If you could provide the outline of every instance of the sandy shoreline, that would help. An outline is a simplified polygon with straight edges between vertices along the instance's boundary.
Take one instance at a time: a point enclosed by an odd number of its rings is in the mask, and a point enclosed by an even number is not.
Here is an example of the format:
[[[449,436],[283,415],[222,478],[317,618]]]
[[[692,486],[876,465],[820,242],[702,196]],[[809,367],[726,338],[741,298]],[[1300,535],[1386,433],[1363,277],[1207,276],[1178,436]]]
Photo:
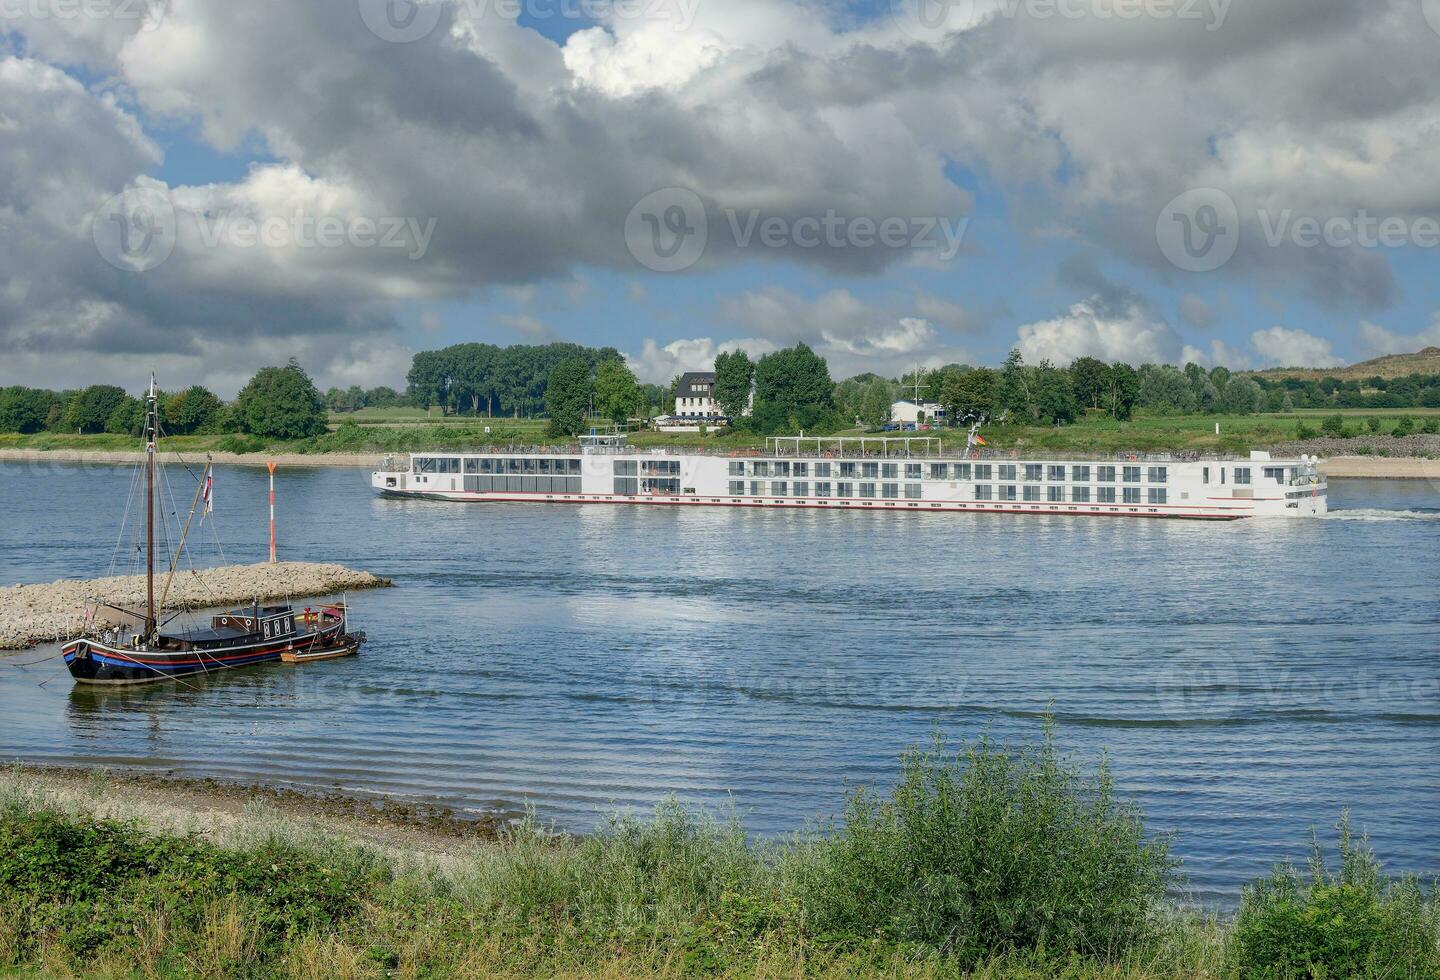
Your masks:
[[[391,851],[457,856],[497,838],[505,821],[498,816],[466,817],[446,807],[325,791],[305,791],[148,772],[14,764],[0,770],[0,793],[39,794],[65,811],[123,820],[137,820],[148,829],[162,833],[196,833],[219,840],[265,821],[281,820]]]
[[[1414,457],[1336,456],[1321,461],[1321,473],[1331,478],[1424,479],[1440,481],[1440,460]],[[384,454],[244,454],[217,452],[210,454],[216,464],[262,467],[271,461],[286,467],[342,467],[376,469],[383,463]],[[143,458],[142,452],[0,449],[0,463],[89,463],[103,465],[135,464]],[[198,460],[202,454],[186,454]],[[161,454],[167,458],[174,454]]]

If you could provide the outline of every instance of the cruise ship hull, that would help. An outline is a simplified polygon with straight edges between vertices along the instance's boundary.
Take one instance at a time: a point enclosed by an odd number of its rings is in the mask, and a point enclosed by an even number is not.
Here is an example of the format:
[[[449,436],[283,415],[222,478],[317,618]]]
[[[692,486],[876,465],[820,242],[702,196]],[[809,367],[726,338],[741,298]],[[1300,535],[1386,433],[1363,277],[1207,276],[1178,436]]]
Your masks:
[[[494,451],[490,453],[418,454],[375,473],[371,483],[385,497],[475,503],[500,502],[727,507],[918,513],[961,513],[1228,521],[1256,517],[1319,516],[1327,511],[1326,488],[1313,459],[1277,460],[1258,452],[1247,459],[1187,460],[1123,458],[1114,461],[1024,460],[1007,457],[972,458],[733,456],[657,452],[555,453]]]

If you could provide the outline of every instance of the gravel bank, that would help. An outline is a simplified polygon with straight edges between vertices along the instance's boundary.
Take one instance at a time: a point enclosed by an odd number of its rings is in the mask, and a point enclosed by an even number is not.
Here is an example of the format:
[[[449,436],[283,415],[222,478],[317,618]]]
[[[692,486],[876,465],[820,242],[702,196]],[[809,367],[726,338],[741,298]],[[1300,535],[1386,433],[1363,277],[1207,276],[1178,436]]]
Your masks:
[[[282,453],[278,454],[210,452],[213,462],[220,464],[263,467],[272,461],[284,467],[311,467],[338,466],[377,469],[382,463],[385,455],[341,453],[309,454]],[[85,463],[105,465],[134,465],[144,460],[144,452],[69,450],[0,449],[0,463]],[[186,452],[185,458],[199,461],[207,454],[203,452]],[[172,461],[175,454],[162,451],[160,458],[163,463]]]
[[[390,581],[336,564],[297,562],[230,566],[196,571],[181,569],[174,578],[166,605],[200,608],[246,603],[256,599],[298,598],[334,594],[345,591],[388,586]],[[79,625],[84,600],[101,596],[108,602],[136,608],[145,602],[145,576],[133,575],[88,580],[64,580],[51,583],[0,588],[0,649],[19,649],[72,636]],[[157,573],[157,595],[163,588],[163,577]]]

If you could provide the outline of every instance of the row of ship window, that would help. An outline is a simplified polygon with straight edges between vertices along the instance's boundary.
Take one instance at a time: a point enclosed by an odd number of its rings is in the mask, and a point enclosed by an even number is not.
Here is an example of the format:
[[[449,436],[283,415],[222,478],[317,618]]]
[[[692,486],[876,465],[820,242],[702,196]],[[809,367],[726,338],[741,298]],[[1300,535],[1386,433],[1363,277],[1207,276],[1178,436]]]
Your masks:
[[[579,476],[581,472],[581,460],[577,458],[538,458],[468,457],[463,459],[456,457],[413,457],[413,471],[418,474],[493,474],[528,475]]]
[[[974,500],[1017,501],[1063,503],[1086,503],[1167,504],[1168,491],[1161,487],[1147,487],[1143,501],[1141,487],[1032,486],[976,484],[974,488]],[[731,480],[729,484],[729,495],[738,496],[876,498],[922,500],[922,485],[917,483],[830,482],[786,481],[753,481]]]
[[[1063,465],[1055,464],[930,463],[844,462],[765,461],[731,461],[728,474],[732,477],[797,477],[879,479],[893,480],[982,481],[990,480],[1040,482],[1090,482],[1163,483],[1168,482],[1168,468],[1164,466]]]

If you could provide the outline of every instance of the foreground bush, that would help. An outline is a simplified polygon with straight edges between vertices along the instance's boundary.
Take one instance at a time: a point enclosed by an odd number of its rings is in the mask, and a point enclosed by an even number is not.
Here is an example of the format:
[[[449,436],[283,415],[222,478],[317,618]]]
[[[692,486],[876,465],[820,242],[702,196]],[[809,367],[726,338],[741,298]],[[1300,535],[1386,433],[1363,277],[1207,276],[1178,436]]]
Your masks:
[[[1238,968],[1245,978],[1296,978],[1440,978],[1440,902],[1433,893],[1428,896],[1413,877],[1384,881],[1377,862],[1365,843],[1353,841],[1346,818],[1339,826],[1339,873],[1330,871],[1318,841],[1314,841],[1307,879],[1287,863],[1246,890],[1236,922],[1233,941]]]
[[[900,782],[887,799],[861,789],[850,796],[842,825],[830,827],[800,858],[800,897],[810,929],[823,935],[874,937],[923,945],[970,962],[996,952],[1037,949],[1064,954],[1115,955],[1145,940],[1175,876],[1168,840],[1147,837],[1140,813],[1132,804],[1117,800],[1107,765],[1086,777],[1059,754],[1048,725],[1043,743],[1009,751],[984,739],[951,758],[938,736],[930,751],[907,753]]]

